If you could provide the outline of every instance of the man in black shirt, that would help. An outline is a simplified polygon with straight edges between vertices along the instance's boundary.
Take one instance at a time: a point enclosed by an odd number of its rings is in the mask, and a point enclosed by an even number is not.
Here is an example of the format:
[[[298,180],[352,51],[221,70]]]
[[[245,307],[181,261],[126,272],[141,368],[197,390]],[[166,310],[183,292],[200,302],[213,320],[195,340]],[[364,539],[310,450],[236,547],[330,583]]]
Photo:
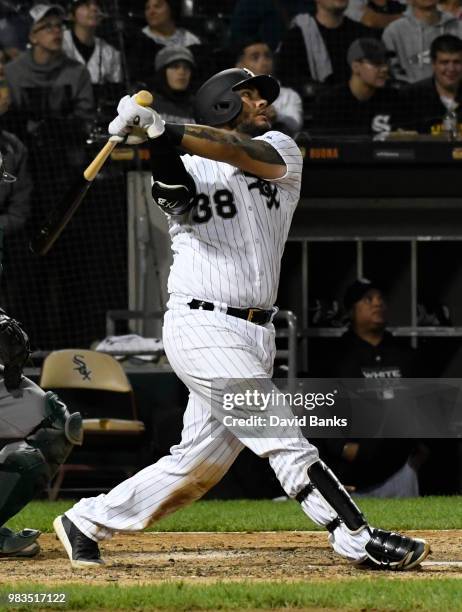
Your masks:
[[[409,86],[403,93],[403,101],[406,119],[404,125],[409,129],[414,129],[419,132],[437,134],[448,128],[447,124],[443,126],[444,118],[453,113],[456,130],[462,122],[462,40],[454,35],[447,34],[438,37],[433,42],[430,49],[433,73],[432,77],[417,82]]]
[[[278,54],[277,74],[285,84],[302,92],[304,84],[309,81],[331,84],[337,83],[347,80],[349,73],[348,65],[346,59],[347,51],[352,42],[361,37],[374,36],[374,30],[350,19],[344,15],[348,5],[348,0],[316,0],[316,13],[314,17],[307,13],[300,13],[293,20],[290,28],[280,46]]]
[[[358,279],[347,289],[344,300],[345,308],[350,314],[350,327],[340,340],[335,352],[335,358],[330,360],[329,365],[325,367],[324,376],[339,378],[366,378],[393,379],[416,376],[417,364],[416,353],[413,349],[401,345],[386,329],[386,302],[380,289],[373,283],[366,279]],[[417,441],[402,439],[372,438],[374,439],[325,439],[316,441],[322,457],[329,462],[335,473],[350,487],[357,492],[378,497],[398,497],[417,496],[419,492],[416,472],[408,461]]]
[[[347,59],[351,69],[351,76],[348,82],[334,87],[320,95],[315,102],[313,110],[313,131],[325,133],[334,132],[339,133],[376,134],[391,131],[400,121],[400,102],[396,91],[385,87],[389,76],[387,50],[380,41],[369,38],[362,38],[353,42],[348,50]]]
[[[415,350],[401,346],[391,333],[386,330],[387,320],[387,308],[385,299],[381,290],[377,285],[366,279],[360,279],[351,284],[345,293],[344,306],[350,317],[350,326],[348,330],[342,337],[338,353],[339,357],[335,365],[338,375],[344,378],[396,378],[416,376],[415,367]]]

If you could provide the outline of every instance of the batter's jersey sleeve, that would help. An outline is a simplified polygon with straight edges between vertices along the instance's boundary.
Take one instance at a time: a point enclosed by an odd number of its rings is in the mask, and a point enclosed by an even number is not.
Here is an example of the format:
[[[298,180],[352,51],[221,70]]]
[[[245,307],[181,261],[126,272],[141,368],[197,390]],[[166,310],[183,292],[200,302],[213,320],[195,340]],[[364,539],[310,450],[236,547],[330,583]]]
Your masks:
[[[264,179],[272,183],[277,183],[279,188],[285,191],[289,201],[296,204],[300,196],[302,171],[303,167],[303,160],[301,152],[298,146],[290,136],[277,131],[270,131],[256,138],[258,140],[263,140],[275,148],[283,160],[286,166],[286,172],[282,177],[275,179]]]

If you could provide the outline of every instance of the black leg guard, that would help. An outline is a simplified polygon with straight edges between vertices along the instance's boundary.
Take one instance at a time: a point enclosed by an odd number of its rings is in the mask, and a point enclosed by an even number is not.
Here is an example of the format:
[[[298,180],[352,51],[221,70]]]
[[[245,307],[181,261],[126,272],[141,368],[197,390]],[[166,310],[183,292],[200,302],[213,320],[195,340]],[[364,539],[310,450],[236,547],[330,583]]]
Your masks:
[[[340,524],[344,524],[351,534],[355,534],[366,528],[371,538],[365,545],[366,560],[359,563],[360,567],[389,570],[402,570],[411,569],[419,565],[427,556],[430,552],[430,547],[426,541],[416,538],[411,538],[397,533],[369,527],[365,518],[350,496],[333,473],[321,460],[311,465],[307,471],[310,482],[296,497],[297,501],[302,502],[316,489],[337,515],[326,527],[332,533]]]
[[[325,500],[337,514],[337,518],[332,521],[326,527],[329,531],[333,531],[338,527],[340,523],[344,523],[350,532],[358,532],[367,526],[367,521],[348,493],[334,474],[322,461],[317,461],[309,467],[307,471],[311,482],[296,496],[297,501],[300,503],[316,488]]]
[[[50,471],[40,451],[23,442],[8,444],[0,453],[0,480],[1,484],[0,507],[0,526],[20,511],[35,495],[46,487],[50,476]]]

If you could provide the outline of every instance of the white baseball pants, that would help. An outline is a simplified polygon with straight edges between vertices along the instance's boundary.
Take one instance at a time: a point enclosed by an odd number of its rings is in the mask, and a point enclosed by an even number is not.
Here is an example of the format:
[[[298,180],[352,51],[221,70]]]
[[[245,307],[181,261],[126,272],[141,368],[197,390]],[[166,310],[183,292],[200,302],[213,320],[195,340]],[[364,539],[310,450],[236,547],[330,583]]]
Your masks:
[[[245,444],[260,457],[267,457],[284,489],[290,497],[295,497],[309,482],[306,469],[319,458],[317,449],[306,440],[298,429],[293,437],[287,438],[264,437],[239,439],[218,420],[212,416],[210,402],[212,379],[271,378],[275,351],[275,333],[272,324],[261,326],[215,311],[190,310],[188,306],[179,306],[166,313],[163,331],[164,347],[170,363],[176,373],[189,389],[189,401],[185,412],[181,443],[172,447],[170,454],[118,485],[107,494],[81,500],[65,514],[85,534],[96,541],[110,538],[113,532],[142,530],[153,522],[198,499],[219,481],[227,471]],[[328,537],[336,552],[352,560],[358,561],[366,558],[364,547],[369,539],[367,529],[352,535],[343,525]],[[322,496],[315,491],[301,504],[304,511],[318,525],[326,525],[337,515]]]

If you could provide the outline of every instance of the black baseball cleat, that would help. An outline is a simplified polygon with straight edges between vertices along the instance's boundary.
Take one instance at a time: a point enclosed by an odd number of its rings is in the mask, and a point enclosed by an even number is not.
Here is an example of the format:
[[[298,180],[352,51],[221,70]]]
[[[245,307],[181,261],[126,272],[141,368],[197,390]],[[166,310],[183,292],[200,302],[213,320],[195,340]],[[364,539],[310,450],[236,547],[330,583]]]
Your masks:
[[[57,516],[53,523],[54,530],[65,549],[69,557],[72,567],[77,568],[84,568],[103,565],[105,560],[101,559],[98,543],[89,538],[82,532],[64,515]]]
[[[0,557],[35,557],[40,551],[40,546],[36,541],[42,532],[32,529],[25,529],[15,532],[5,527],[0,527]]]
[[[394,570],[408,570],[417,567],[428,555],[431,551],[429,544],[424,540],[401,535],[397,533],[373,528],[371,531],[371,537],[365,548],[368,558],[356,566],[358,567],[371,569]]]

